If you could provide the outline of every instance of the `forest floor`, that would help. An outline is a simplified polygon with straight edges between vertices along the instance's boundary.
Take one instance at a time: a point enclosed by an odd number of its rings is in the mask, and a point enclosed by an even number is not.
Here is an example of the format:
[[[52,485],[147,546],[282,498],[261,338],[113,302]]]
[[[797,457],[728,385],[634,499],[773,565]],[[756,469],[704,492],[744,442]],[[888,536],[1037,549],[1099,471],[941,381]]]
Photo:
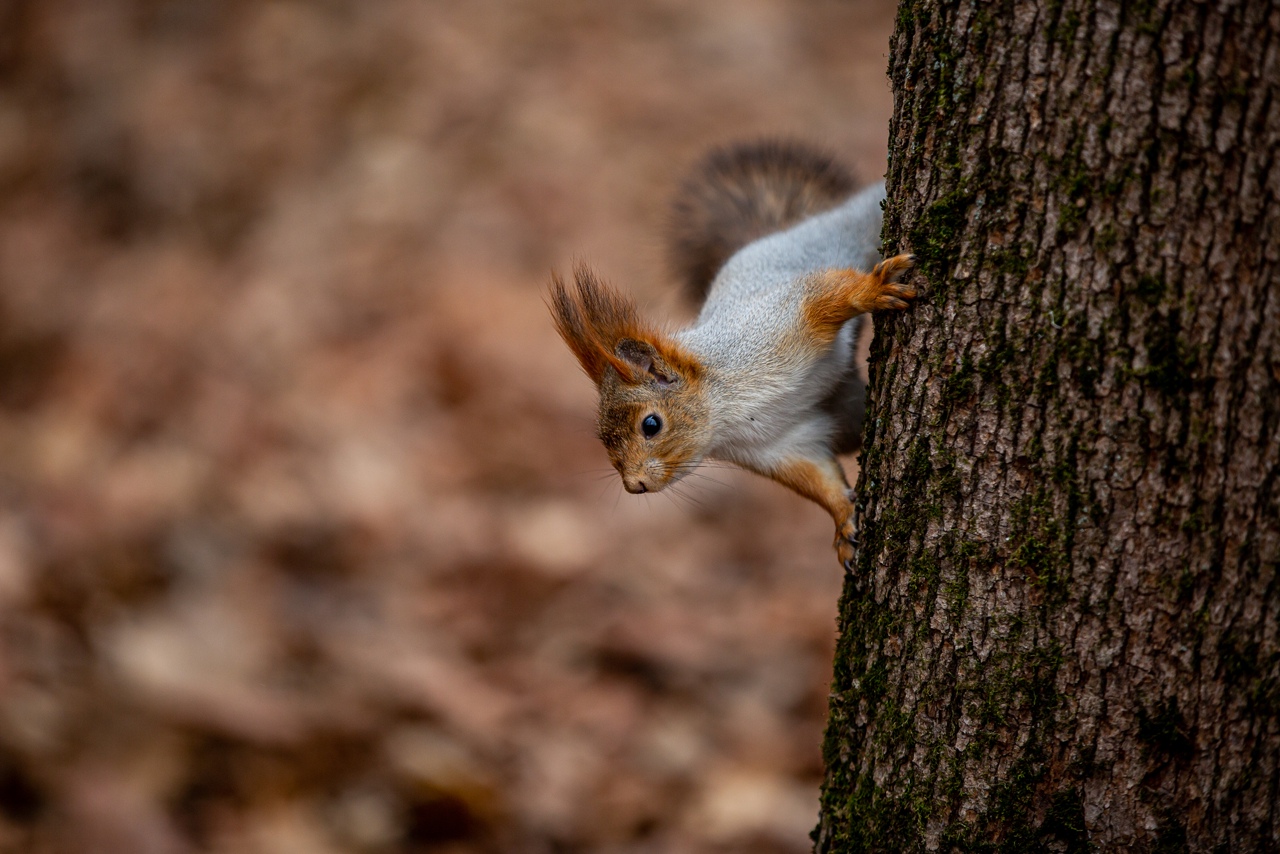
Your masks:
[[[823,142],[870,181],[882,175],[891,100],[885,71],[893,3],[759,0],[609,4],[580,0],[471,3],[27,0],[0,9],[0,851],[111,854],[401,852],[804,852],[815,820],[840,571],[826,514],[773,484],[719,468],[678,495],[625,496],[592,432],[593,390],[553,331],[543,301],[549,274],[584,258],[656,315],[689,316],[663,263],[664,212],[682,172],[711,144],[768,133]]]

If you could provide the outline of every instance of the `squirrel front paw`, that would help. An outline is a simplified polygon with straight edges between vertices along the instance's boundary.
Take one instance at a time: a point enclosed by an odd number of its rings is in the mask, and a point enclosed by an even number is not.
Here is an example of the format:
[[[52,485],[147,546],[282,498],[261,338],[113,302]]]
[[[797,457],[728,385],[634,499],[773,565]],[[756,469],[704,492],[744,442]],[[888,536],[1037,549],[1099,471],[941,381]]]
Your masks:
[[[891,257],[877,264],[872,272],[872,276],[878,280],[879,292],[873,301],[873,307],[878,310],[889,309],[904,309],[908,307],[908,301],[919,295],[919,291],[913,286],[900,283],[901,278],[907,274],[915,265],[916,256],[903,254]]]

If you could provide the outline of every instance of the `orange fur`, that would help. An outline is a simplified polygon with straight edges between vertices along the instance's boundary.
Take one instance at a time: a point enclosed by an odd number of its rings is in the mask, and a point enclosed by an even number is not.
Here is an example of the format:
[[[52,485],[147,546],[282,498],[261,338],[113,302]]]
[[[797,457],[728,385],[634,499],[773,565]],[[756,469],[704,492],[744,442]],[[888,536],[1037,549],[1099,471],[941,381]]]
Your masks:
[[[831,514],[837,528],[836,547],[841,562],[852,558],[852,543],[855,538],[852,518],[853,506],[849,497],[849,487],[842,468],[834,456],[821,460],[799,458],[791,459],[767,471],[760,472],[782,485],[819,504]]]
[[[850,268],[823,270],[811,276],[806,282],[806,291],[802,308],[802,317],[815,345],[825,347],[833,341],[844,324],[853,317],[874,310],[907,308],[907,299],[914,298],[918,293],[914,287],[897,283],[898,279],[913,267],[913,256],[899,255],[881,262],[868,274]]]
[[[611,368],[625,384],[640,384],[655,377],[668,380],[677,375],[686,380],[695,381],[703,372],[698,360],[660,331],[642,320],[633,302],[626,296],[602,281],[585,264],[575,267],[573,287],[568,286],[557,274],[552,277],[551,308],[557,330],[594,383],[599,387]]]
[[[820,462],[805,458],[799,458],[786,461],[767,472],[761,472],[777,482],[825,507],[839,526],[850,514],[851,508],[848,497],[848,486],[842,470],[835,457]]]

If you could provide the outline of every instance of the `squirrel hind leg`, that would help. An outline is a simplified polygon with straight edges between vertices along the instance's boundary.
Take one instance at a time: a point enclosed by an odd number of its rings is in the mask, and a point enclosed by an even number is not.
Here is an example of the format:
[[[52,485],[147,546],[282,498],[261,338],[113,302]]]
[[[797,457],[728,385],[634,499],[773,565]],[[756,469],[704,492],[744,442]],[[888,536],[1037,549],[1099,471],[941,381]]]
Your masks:
[[[851,490],[842,467],[833,455],[821,457],[796,457],[781,461],[760,473],[822,506],[832,516],[836,530],[834,546],[839,559],[846,569],[851,569],[858,537]]]
[[[673,204],[669,230],[670,252],[675,273],[682,279],[691,297],[700,305],[720,268],[737,250],[759,238],[787,228],[811,216],[829,210],[852,195],[857,185],[853,173],[815,147],[796,142],[767,140],[718,148],[705,157],[683,183]]]

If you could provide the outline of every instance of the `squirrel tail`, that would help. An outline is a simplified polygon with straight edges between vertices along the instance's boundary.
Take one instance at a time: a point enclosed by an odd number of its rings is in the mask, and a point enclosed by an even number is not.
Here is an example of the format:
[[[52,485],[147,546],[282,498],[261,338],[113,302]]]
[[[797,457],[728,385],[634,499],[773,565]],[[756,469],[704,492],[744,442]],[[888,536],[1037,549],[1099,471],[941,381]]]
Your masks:
[[[682,185],[674,202],[669,234],[673,267],[692,298],[700,305],[720,268],[738,249],[759,238],[784,229],[808,217],[829,210],[850,196],[856,188],[854,174],[827,155],[805,144],[789,141],[767,140],[716,148],[700,162]]]

